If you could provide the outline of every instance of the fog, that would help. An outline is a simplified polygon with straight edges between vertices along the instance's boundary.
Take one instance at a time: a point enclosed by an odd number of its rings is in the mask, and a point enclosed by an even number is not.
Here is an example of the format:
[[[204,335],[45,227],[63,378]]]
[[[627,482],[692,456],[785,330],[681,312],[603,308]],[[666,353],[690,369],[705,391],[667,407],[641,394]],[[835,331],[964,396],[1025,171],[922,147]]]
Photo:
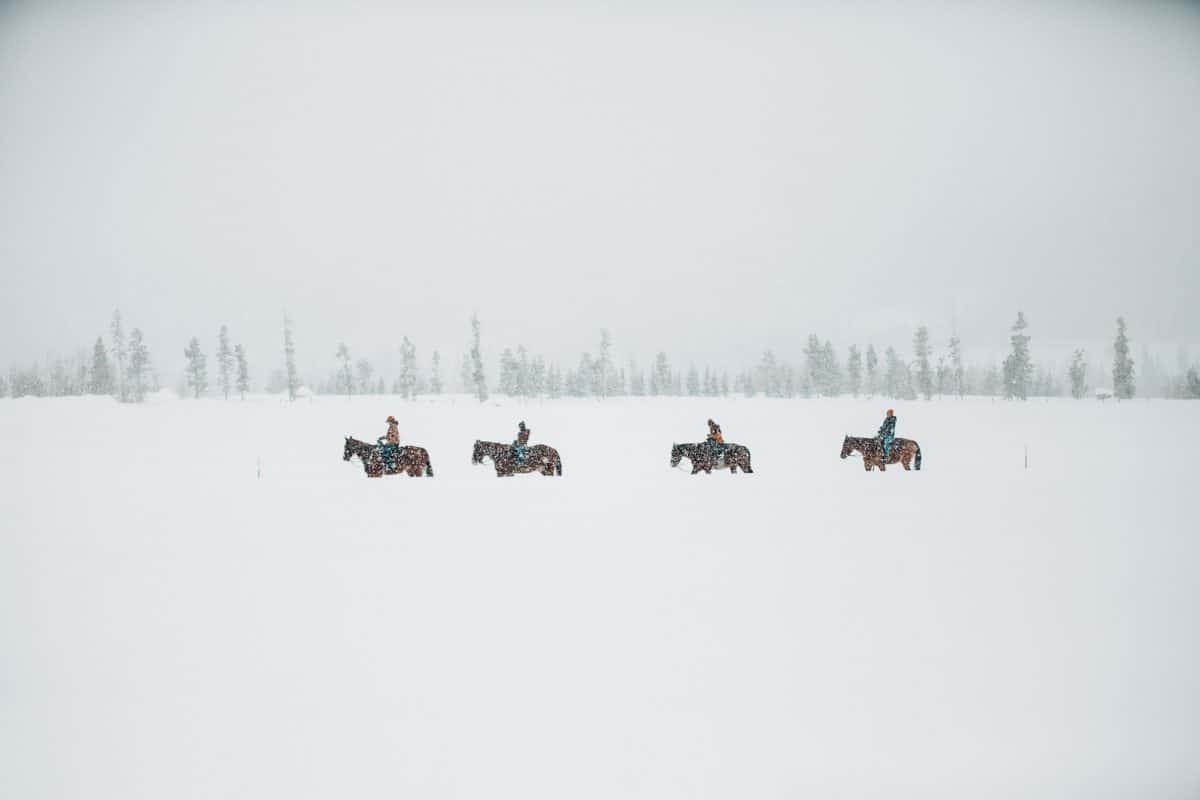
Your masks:
[[[1200,343],[1200,9],[1186,4],[1109,4],[778,9],[734,4],[585,4],[558,10],[306,5],[8,3],[0,7],[0,364],[78,350],[104,331],[114,307],[145,332],[159,368],[170,375],[189,336],[211,343],[223,322],[259,362],[278,358],[284,309],[293,317],[303,370],[326,370],[341,339],[360,355],[388,361],[405,334],[424,352],[441,347],[452,369],[468,338],[467,318],[478,310],[489,350],[517,342],[569,362],[610,327],[619,357],[669,353],[733,364],[755,359],[766,345],[791,357],[811,331],[836,341],[905,345],[917,324],[928,324],[939,342],[956,330],[968,348],[1001,350],[1017,308],[1029,316],[1035,347],[1066,347],[1110,339],[1115,316],[1125,314],[1138,346]]]

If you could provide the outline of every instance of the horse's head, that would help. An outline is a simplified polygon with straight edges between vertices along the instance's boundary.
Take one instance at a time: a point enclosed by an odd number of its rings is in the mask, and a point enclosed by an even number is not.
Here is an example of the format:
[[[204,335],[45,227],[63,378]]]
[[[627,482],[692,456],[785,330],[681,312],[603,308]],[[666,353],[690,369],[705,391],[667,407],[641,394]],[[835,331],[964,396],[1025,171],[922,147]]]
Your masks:
[[[346,435],[345,440],[343,456],[344,461],[349,461],[354,453],[351,437],[347,436]]]
[[[680,445],[676,443],[673,443],[671,453],[671,458],[670,463],[671,467],[676,467],[678,466],[683,455],[683,451]]]
[[[475,465],[482,463],[484,452],[482,442],[481,440],[475,440],[471,462]]]
[[[845,460],[851,453],[853,449],[850,438],[846,433],[840,457]]]

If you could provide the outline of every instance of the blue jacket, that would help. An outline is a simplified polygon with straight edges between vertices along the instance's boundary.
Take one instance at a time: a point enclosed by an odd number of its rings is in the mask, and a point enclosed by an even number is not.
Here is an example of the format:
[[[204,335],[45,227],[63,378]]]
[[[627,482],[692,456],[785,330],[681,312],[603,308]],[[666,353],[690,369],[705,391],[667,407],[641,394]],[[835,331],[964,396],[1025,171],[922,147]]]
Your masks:
[[[891,440],[895,438],[895,430],[897,418],[894,416],[886,417],[880,428],[878,434],[880,439],[887,441]]]

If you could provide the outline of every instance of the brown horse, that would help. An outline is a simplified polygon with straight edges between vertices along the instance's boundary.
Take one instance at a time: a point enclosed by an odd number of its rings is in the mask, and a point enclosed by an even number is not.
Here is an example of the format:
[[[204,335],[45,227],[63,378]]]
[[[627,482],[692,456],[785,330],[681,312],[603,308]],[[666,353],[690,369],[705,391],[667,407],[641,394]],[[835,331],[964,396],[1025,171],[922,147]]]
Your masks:
[[[471,464],[481,464],[484,458],[491,458],[498,478],[520,473],[540,472],[544,476],[562,476],[562,463],[558,452],[555,448],[545,445],[531,445],[526,447],[526,457],[524,462],[518,463],[513,454],[511,445],[503,443],[477,440],[474,445]]]
[[[878,466],[883,472],[882,457],[882,444],[877,437],[851,437],[846,434],[840,458],[845,459],[854,451],[860,452],[863,458],[864,470],[869,471]],[[921,470],[922,458],[920,446],[915,440],[896,438],[892,444],[887,463],[892,464],[901,463],[906,471],[910,470],[910,464],[914,464],[916,470]]]
[[[677,467],[683,457],[688,458],[692,465],[692,475],[702,471],[710,475],[713,469],[729,469],[732,474],[736,474],[739,468],[745,473],[752,473],[749,449],[742,445],[732,443],[724,445],[724,455],[719,457],[713,447],[708,442],[696,443],[673,444],[670,463],[672,467]]]
[[[409,446],[400,447],[394,464],[388,464],[378,446],[346,436],[343,457],[346,462],[355,456],[359,457],[363,465],[366,477],[377,478],[387,475],[407,474],[412,477],[426,476],[432,477],[433,473],[428,452],[423,447]]]

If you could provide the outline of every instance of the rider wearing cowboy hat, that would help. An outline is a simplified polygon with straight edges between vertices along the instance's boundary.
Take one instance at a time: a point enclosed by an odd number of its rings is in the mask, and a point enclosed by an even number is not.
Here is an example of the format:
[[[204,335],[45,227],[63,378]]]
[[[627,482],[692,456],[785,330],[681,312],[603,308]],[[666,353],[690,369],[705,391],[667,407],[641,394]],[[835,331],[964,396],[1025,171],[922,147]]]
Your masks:
[[[394,469],[398,456],[400,439],[398,429],[398,423],[394,416],[389,415],[386,420],[388,427],[386,434],[377,441],[381,448],[381,453],[388,465],[389,469]]]
[[[885,420],[879,429],[878,436],[882,453],[882,459],[880,465],[880,470],[885,471],[887,463],[895,436],[895,431],[897,419],[894,414],[893,409],[887,409]]]

